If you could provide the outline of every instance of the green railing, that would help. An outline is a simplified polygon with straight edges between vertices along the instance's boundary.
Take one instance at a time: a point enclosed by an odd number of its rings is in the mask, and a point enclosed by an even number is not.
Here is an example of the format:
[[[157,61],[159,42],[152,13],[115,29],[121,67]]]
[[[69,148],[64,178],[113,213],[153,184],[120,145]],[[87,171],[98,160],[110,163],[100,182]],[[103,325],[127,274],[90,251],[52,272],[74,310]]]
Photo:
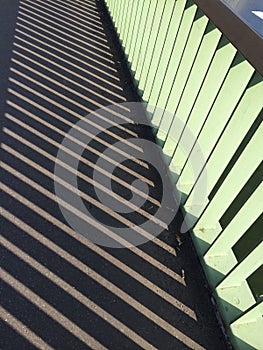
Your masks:
[[[262,187],[261,183],[262,173],[262,124],[263,85],[262,76],[262,40],[218,1],[214,0],[217,11],[210,3],[211,17],[205,10],[205,6],[199,5],[205,1],[179,0],[107,0],[106,3],[128,60],[136,84],[143,100],[147,102],[149,115],[156,132],[157,138],[162,146],[177,188],[182,194],[181,201],[184,209],[188,214],[188,223],[192,230],[192,237],[234,348],[239,349],[263,349],[262,341],[259,335],[263,328],[262,319],[263,308],[262,265],[263,248],[261,227],[262,221]],[[201,148],[206,164],[200,167],[193,178],[190,162],[198,151],[197,143]],[[192,203],[195,190],[205,178],[207,193],[204,203]],[[181,145],[187,141],[187,130],[194,134],[194,140],[183,151]],[[183,127],[177,123],[178,118],[183,123]],[[228,26],[229,36],[223,29]],[[250,46],[257,45],[251,53]],[[242,38],[237,36],[242,32]]]

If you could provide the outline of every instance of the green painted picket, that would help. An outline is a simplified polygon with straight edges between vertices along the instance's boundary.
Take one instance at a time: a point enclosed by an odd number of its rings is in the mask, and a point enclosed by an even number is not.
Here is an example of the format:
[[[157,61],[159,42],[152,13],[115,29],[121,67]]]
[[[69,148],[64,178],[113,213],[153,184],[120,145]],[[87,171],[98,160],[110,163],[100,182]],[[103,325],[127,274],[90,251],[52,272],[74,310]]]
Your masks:
[[[259,227],[262,222],[262,163],[262,129],[263,83],[262,76],[242,55],[202,11],[193,0],[106,0],[109,11],[130,65],[134,80],[143,99],[148,105],[147,109],[170,168],[174,183],[182,194],[181,201],[184,209],[188,214],[193,240],[209,282],[213,290],[220,311],[232,343],[236,349],[263,349],[262,341],[258,335],[263,327],[263,308],[262,267],[263,253],[262,234]],[[198,153],[198,144],[201,148],[206,164],[200,168],[193,179],[191,159]],[[198,203],[194,202],[194,195],[199,185],[206,180],[207,196],[197,211]],[[188,141],[187,129],[195,136],[185,150],[180,146]],[[178,127],[177,118],[183,122],[184,127]]]

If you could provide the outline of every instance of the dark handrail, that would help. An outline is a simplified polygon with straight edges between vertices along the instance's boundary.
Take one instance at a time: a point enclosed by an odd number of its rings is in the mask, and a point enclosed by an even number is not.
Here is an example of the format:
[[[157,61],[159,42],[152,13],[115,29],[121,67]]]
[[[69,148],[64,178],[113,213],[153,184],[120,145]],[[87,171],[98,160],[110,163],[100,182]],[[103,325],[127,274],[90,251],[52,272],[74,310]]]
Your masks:
[[[194,0],[195,2],[202,10],[228,39],[243,55],[254,67],[262,76],[263,74],[263,40],[260,35],[260,34],[255,31],[227,6],[222,1],[218,0]]]

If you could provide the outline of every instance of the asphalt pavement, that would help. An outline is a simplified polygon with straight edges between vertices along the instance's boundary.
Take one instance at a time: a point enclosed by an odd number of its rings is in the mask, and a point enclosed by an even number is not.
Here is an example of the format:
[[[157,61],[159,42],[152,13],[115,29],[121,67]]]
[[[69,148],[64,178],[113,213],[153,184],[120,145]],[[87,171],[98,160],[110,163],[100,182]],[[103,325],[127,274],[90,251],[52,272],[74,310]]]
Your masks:
[[[170,226],[154,239],[136,247],[118,249],[96,244],[71,227],[60,209],[54,183],[54,170],[58,150],[65,136],[76,123],[91,112],[112,104],[139,100],[128,71],[126,63],[111,22],[102,1],[88,0],[79,1],[69,0],[1,0],[1,106],[2,133],[1,140],[2,181],[1,210],[1,305],[0,315],[1,325],[0,348],[4,350],[55,349],[110,349],[115,350],[132,349],[205,349],[218,350],[225,349],[224,340],[198,259],[187,234],[182,237],[183,245],[176,249],[176,233],[180,225],[180,212]],[[129,222],[134,226],[139,225],[142,215],[137,213],[115,218],[109,208],[101,207],[90,182],[97,158],[114,136],[102,136],[103,142],[95,140],[83,156],[79,171],[79,186],[84,202],[98,224],[87,223],[88,230],[94,237],[99,235],[100,223],[124,226]],[[157,181],[152,196],[159,200],[158,178],[153,169],[146,172],[138,164],[124,163],[122,168],[115,171],[114,191],[125,200],[129,200],[130,191],[126,185],[133,182],[136,173],[146,177],[146,181]],[[137,133],[137,137],[153,137],[148,132],[135,126],[125,130],[113,127],[109,130],[124,140],[130,132]],[[68,211],[72,211],[71,190],[65,178],[60,184],[68,194],[68,201],[63,205]]]

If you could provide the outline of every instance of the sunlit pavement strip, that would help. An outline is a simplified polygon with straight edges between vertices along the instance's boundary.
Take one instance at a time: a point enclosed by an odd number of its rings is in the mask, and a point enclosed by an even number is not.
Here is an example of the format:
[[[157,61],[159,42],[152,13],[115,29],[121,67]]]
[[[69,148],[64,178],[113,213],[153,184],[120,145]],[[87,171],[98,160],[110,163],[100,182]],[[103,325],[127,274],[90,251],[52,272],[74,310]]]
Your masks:
[[[17,15],[15,29],[8,20],[6,30],[14,33],[8,80],[6,84],[6,101],[2,143],[2,169],[3,173],[1,221],[1,301],[0,317],[4,332],[0,340],[1,349],[128,349],[224,349],[219,329],[205,289],[196,257],[187,239],[178,255],[174,250],[175,239],[174,230],[167,231],[146,244],[123,249],[113,249],[101,247],[88,240],[69,226],[60,212],[54,190],[54,167],[58,150],[64,137],[75,124],[89,113],[103,107],[128,101],[138,101],[125,70],[118,64],[122,59],[114,45],[113,34],[101,0],[78,0],[24,0],[9,6],[13,16]],[[137,234],[147,234],[136,224],[137,216],[123,217],[98,201],[89,188],[92,184],[133,210],[134,206],[124,196],[131,188],[125,179],[131,176],[141,180],[154,190],[158,189],[155,176],[149,172],[149,167],[140,160],[134,159],[132,164],[119,164],[122,176],[98,167],[100,173],[114,181],[118,189],[113,193],[103,185],[92,180],[90,174],[102,149],[111,146],[112,137],[133,148],[127,137],[140,137],[140,131],[113,123],[98,112],[96,124],[87,119],[87,125],[100,131],[104,130],[100,123],[108,122],[110,128],[105,139],[94,138],[95,143],[87,145],[89,157],[83,158],[79,176],[82,183],[79,193],[102,218],[106,215],[120,224],[133,227]],[[74,203],[64,202],[65,209],[82,217],[91,231],[103,233],[118,240],[110,229],[106,230],[103,221],[91,220],[74,208]],[[117,121],[130,122],[129,112],[123,106],[119,106],[114,113]],[[154,215],[143,208],[137,211],[140,217],[154,221]],[[147,198],[151,206],[161,206],[159,199],[153,195]],[[74,192],[65,179],[56,179],[66,190]],[[134,187],[135,193],[145,199],[147,194]],[[61,164],[69,173],[75,171],[67,164]],[[116,166],[118,162],[103,155],[108,162]],[[64,151],[72,157],[77,155],[65,147]],[[116,153],[127,156],[125,152],[113,147]],[[72,142],[82,146],[81,140],[71,138]],[[157,222],[164,228],[165,223]],[[123,246],[127,243],[122,237]]]

